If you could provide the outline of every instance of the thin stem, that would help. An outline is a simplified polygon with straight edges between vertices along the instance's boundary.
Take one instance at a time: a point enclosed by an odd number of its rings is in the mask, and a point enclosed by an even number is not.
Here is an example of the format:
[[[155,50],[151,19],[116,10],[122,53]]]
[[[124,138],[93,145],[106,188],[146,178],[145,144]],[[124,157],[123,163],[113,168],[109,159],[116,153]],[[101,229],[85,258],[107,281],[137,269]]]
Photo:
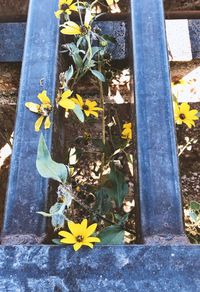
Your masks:
[[[105,146],[106,141],[106,137],[105,124],[105,100],[103,90],[103,86],[102,81],[99,80],[99,86],[100,94],[101,106],[103,110],[102,113],[102,141]],[[100,59],[100,56],[98,56],[99,61],[98,64],[98,69],[100,73],[102,70]]]
[[[77,0],[78,6],[78,11],[81,24],[82,27],[84,25],[83,22],[82,16],[80,10],[80,5],[79,0]]]
[[[100,214],[96,212],[90,208],[84,203],[81,200],[74,196],[74,201],[75,201],[82,207],[87,211],[90,213],[93,213],[91,214],[95,215],[106,222],[112,225],[118,225],[117,223],[113,221],[106,218]],[[134,231],[127,228],[125,228],[123,229],[131,234],[134,234],[135,236],[135,232]]]

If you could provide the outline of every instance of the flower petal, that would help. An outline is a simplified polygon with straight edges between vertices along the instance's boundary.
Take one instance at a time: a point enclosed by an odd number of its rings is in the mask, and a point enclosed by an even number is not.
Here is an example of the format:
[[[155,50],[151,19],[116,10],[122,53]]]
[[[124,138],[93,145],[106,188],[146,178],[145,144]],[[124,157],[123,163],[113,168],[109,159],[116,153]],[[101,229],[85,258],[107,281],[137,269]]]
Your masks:
[[[40,131],[40,128],[45,117],[44,116],[40,116],[35,123],[35,130],[36,132]]]
[[[46,129],[50,128],[51,124],[50,118],[51,117],[47,116],[44,123],[44,128]]]
[[[82,244],[87,246],[91,248],[93,248],[93,244],[88,242],[83,242]]]
[[[190,107],[188,103],[182,103],[180,106],[180,113],[184,113],[183,114],[187,113],[190,109]]]
[[[83,219],[81,223],[81,229],[85,232],[87,228],[87,219]]]
[[[26,102],[25,105],[29,110],[35,113],[38,113],[40,108],[40,105],[32,102]]]
[[[75,104],[74,101],[70,100],[72,99],[66,98],[62,98],[58,103],[59,105],[67,110],[69,109],[73,109],[75,108]]]
[[[77,251],[82,247],[83,243],[82,242],[78,242],[74,244],[73,247],[75,251]]]
[[[51,102],[48,96],[47,97],[47,92],[48,91],[44,90],[42,92],[38,94],[38,98],[42,103],[46,104],[46,103],[50,104]]]
[[[97,224],[95,223],[91,225],[86,229],[85,237],[89,237],[90,235],[94,233],[97,227]]]
[[[63,12],[63,10],[58,10],[55,12],[54,13],[56,17],[56,18],[60,18],[60,16]]]
[[[59,241],[63,242],[61,243],[73,244],[77,242],[75,237],[70,233],[66,231],[60,231],[58,234],[61,236],[65,237]]]
[[[71,96],[72,95],[72,91],[69,89],[67,90],[62,94],[61,98],[67,98]]]
[[[77,223],[77,224],[71,221],[68,221],[68,227],[72,234],[76,237],[78,236],[82,236],[82,234],[81,225]]]
[[[94,242],[101,242],[101,240],[97,237],[88,237],[84,240],[84,244],[86,241],[87,243]]]
[[[69,6],[72,4],[73,0],[65,0],[66,2],[65,3]]]
[[[77,99],[81,108],[83,107],[84,103],[82,97],[78,94],[76,94]]]

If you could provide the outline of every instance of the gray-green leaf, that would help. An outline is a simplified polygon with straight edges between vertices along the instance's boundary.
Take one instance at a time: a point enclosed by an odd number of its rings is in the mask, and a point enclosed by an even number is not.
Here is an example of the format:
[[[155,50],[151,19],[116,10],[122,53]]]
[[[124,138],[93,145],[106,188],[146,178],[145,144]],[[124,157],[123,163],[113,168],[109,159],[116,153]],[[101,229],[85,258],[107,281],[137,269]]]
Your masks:
[[[75,105],[75,107],[76,108],[72,109],[75,114],[80,121],[81,122],[83,123],[84,121],[84,116],[83,112],[80,107],[79,105]]]
[[[102,231],[100,232],[98,236],[101,240],[101,244],[123,244],[124,236],[124,231],[120,225],[113,225],[106,228]]]
[[[91,73],[100,80],[100,81],[105,82],[105,78],[103,74],[99,71],[98,70],[94,70],[90,69]]]
[[[43,136],[42,134],[41,134],[38,146],[37,156],[36,165],[38,171],[42,177],[47,178],[51,178],[62,183],[63,182],[64,183],[67,181],[68,173],[66,166],[64,164],[58,163],[52,160],[51,156],[49,152]]]

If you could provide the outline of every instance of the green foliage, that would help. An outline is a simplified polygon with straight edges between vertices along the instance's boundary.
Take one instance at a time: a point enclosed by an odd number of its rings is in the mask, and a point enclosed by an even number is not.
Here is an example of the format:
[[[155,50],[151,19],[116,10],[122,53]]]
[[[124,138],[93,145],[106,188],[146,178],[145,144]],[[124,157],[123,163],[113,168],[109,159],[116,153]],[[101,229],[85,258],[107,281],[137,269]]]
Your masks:
[[[110,174],[108,175],[108,179],[104,185],[105,186],[107,186],[107,190],[108,194],[116,203],[118,207],[121,207],[126,195],[128,194],[128,185],[123,174],[119,171],[113,166],[111,168]]]
[[[38,146],[37,156],[36,165],[38,171],[42,177],[47,178],[51,178],[61,183],[66,183],[68,176],[68,171],[65,165],[57,162],[53,161],[49,152],[43,136],[42,134],[41,134]]]
[[[100,81],[105,82],[105,78],[103,74],[99,71],[98,70],[94,70],[90,69],[91,73],[100,80]]]
[[[72,109],[75,114],[80,121],[81,122],[83,123],[85,118],[84,117],[83,111],[81,109],[79,105],[75,105],[75,107],[76,108]]]
[[[101,244],[123,244],[124,236],[124,229],[119,225],[113,225],[106,228],[102,231],[100,232],[98,236],[101,240]]]
[[[65,72],[65,75],[66,83],[68,83],[72,77],[74,73],[74,70],[73,65],[70,65],[69,69]]]
[[[200,203],[199,203],[195,201],[191,201],[190,204],[190,209],[192,209],[194,211],[200,211]]]
[[[104,187],[102,187],[95,192],[96,201],[95,208],[100,214],[104,214],[111,210],[112,209],[112,205],[111,200],[110,198],[108,189]]]

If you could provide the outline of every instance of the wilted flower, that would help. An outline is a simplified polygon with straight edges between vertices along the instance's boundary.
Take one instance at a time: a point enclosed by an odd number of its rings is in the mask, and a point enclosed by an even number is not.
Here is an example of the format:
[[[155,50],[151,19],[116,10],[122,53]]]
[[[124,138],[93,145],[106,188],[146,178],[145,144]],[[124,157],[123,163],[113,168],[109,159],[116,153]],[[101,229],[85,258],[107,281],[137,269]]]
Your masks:
[[[52,107],[51,102],[48,96],[47,97],[47,93],[45,90],[38,94],[38,98],[42,103],[43,104],[39,104],[31,102],[26,102],[25,105],[29,110],[40,115],[35,124],[35,131],[39,131],[43,121],[44,121],[44,125],[45,129],[46,129],[50,128],[51,124],[50,120],[50,116],[49,116],[52,110]]]

